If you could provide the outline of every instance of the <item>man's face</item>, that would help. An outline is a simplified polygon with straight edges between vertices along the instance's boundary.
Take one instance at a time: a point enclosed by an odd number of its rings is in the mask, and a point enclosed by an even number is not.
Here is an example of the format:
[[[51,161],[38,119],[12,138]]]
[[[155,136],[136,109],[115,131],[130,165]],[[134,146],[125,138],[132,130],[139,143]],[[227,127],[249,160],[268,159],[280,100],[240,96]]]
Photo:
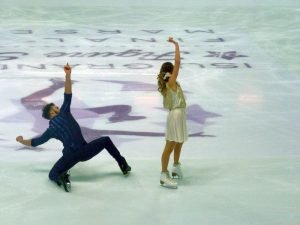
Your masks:
[[[59,107],[55,105],[52,105],[50,110],[49,113],[50,117],[52,118],[56,116],[60,111]]]

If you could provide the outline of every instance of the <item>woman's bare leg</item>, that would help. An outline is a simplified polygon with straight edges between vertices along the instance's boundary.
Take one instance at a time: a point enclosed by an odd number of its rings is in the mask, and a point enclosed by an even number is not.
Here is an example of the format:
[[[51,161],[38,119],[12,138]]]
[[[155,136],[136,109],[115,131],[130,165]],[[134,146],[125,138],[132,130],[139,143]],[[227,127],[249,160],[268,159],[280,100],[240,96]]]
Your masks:
[[[184,143],[177,143],[176,141],[174,149],[174,164],[178,164],[179,162],[181,151],[183,144]]]
[[[168,170],[168,165],[170,156],[173,151],[175,146],[175,142],[171,141],[166,141],[166,144],[163,152],[161,157],[162,171],[163,172],[167,172]]]

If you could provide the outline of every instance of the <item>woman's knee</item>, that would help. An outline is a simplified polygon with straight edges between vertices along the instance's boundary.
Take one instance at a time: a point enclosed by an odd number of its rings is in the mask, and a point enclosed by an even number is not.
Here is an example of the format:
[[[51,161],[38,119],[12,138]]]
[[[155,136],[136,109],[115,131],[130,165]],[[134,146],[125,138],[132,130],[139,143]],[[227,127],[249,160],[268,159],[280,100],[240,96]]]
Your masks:
[[[169,155],[173,152],[175,145],[175,143],[173,142],[167,141],[164,149],[164,154],[168,154]]]
[[[166,141],[166,148],[168,149],[172,149],[173,150],[176,145],[176,142],[172,141]]]

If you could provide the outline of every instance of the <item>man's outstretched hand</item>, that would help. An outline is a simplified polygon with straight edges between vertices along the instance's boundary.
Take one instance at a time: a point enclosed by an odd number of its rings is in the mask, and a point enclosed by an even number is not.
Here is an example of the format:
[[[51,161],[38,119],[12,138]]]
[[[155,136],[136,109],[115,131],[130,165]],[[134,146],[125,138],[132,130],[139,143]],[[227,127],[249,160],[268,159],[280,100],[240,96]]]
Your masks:
[[[16,141],[22,144],[27,146],[31,146],[31,139],[27,139],[26,141],[23,137],[24,136],[17,136],[16,139]]]
[[[65,74],[69,76],[71,75],[71,70],[72,70],[69,64],[67,63],[64,67]]]
[[[72,70],[69,64],[68,63],[64,66],[64,70],[66,75],[65,79],[66,77],[65,84],[65,93],[67,94],[71,94],[72,92],[71,76],[71,70]]]
[[[17,136],[16,139],[16,141],[22,143],[23,140],[23,136]]]

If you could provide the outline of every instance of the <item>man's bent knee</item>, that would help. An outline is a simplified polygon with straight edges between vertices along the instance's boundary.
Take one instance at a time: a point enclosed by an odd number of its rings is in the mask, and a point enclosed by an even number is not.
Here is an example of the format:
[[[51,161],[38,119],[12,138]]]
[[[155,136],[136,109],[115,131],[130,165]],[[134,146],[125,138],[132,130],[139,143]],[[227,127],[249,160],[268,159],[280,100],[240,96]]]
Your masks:
[[[58,173],[52,170],[50,171],[48,176],[50,180],[58,184],[59,184],[59,183],[58,179],[59,175]]]

